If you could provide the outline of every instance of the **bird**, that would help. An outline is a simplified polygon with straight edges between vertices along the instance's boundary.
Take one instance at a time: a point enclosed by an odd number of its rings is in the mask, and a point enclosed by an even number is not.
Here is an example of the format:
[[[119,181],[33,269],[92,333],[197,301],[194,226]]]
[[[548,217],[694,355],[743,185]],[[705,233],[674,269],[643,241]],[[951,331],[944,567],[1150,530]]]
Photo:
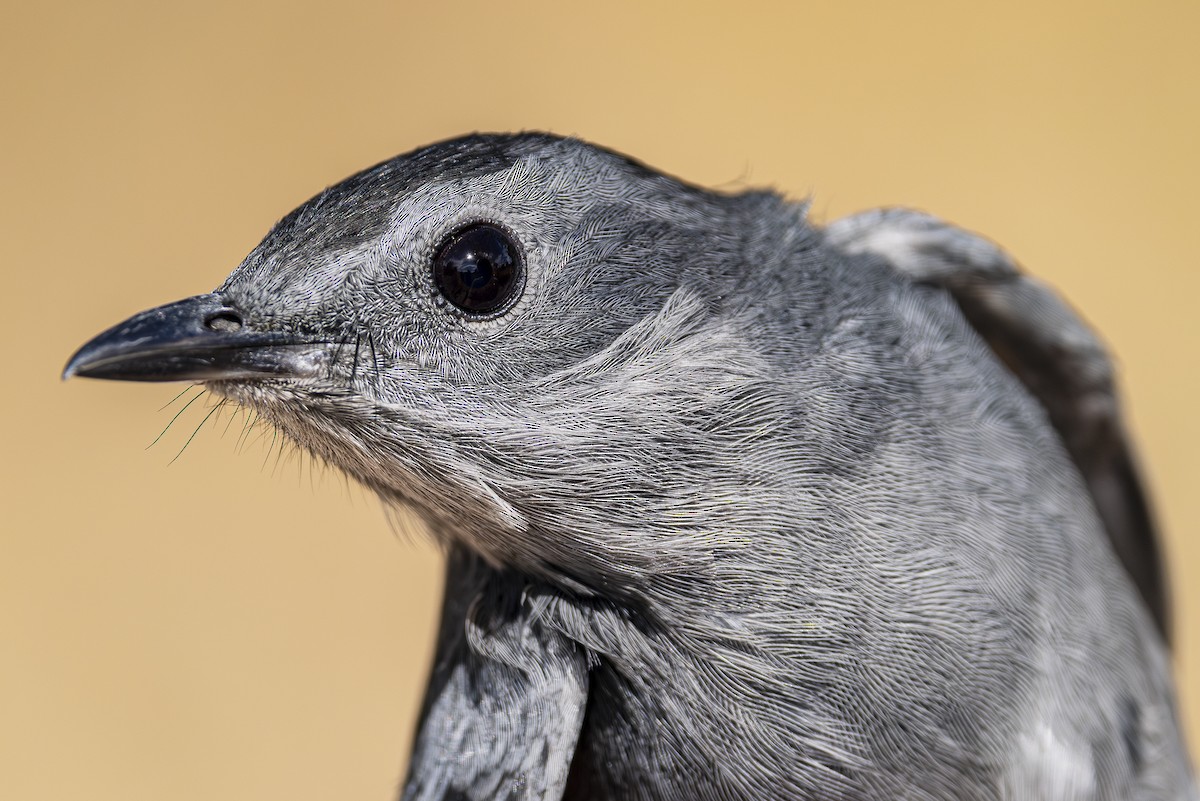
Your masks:
[[[404,801],[758,799],[1199,799],[1170,677],[1168,593],[1153,515],[1120,414],[1113,365],[1098,337],[1068,304],[992,241],[918,210],[879,208],[822,225],[809,221],[808,204],[767,189],[708,190],[578,138],[528,132],[468,135],[424,147],[352,175],[287,214],[215,291],[141,312],[90,340],[70,359],[63,376],[200,383],[216,396],[246,406],[300,447],[422,519],[445,552],[446,578],[437,645],[401,797]]]

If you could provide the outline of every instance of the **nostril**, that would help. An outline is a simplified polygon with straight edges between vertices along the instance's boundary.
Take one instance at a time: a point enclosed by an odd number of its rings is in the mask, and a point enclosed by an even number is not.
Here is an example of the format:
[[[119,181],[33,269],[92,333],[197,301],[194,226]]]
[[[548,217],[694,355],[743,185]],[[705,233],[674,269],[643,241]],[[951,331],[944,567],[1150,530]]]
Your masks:
[[[244,326],[241,318],[237,313],[228,310],[224,310],[208,316],[205,320],[205,326],[214,331],[231,332],[238,331]]]

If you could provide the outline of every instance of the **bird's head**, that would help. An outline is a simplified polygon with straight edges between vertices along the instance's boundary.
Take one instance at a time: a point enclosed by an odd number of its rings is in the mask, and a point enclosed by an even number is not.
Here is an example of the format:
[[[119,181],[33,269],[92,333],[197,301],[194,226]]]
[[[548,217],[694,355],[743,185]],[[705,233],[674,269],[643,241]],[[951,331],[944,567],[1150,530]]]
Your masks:
[[[304,448],[347,472],[385,498],[417,509],[440,537],[472,547],[493,562],[583,586],[634,587],[649,574],[666,574],[712,555],[702,544],[744,504],[747,465],[740,459],[714,487],[712,467],[777,416],[769,393],[754,394],[770,373],[737,329],[739,292],[758,228],[785,219],[789,233],[757,238],[794,249],[807,233],[800,210],[767,193],[720,196],[687,186],[613,153],[570,139],[527,134],[469,137],[428,147],[368,169],[323,192],[284,218],[216,291],[140,313],[90,341],[71,359],[65,374],[115,379],[192,381],[252,409]]]

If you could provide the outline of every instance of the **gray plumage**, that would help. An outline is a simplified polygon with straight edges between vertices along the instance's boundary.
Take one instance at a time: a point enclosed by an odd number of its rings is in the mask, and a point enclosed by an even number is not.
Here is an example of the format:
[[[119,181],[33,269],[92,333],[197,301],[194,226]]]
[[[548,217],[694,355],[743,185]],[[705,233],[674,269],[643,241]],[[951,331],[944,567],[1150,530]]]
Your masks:
[[[766,191],[719,195],[656,173],[619,155],[574,140],[532,135],[464,137],[391,160],[329,189],[282,220],[215,293],[145,313],[101,335],[73,358],[67,373],[119,378],[204,380],[211,391],[250,407],[304,448],[425,518],[448,552],[447,585],[438,648],[404,799],[1197,799],[1177,719],[1165,639],[1167,607],[1152,524],[1119,422],[1109,363],[1095,337],[1058,298],[1024,275],[994,244],[915,211],[867,212],[820,229],[805,221],[805,208]],[[451,303],[429,267],[453,238],[477,222],[495,226],[520,252],[514,300],[481,315]]]

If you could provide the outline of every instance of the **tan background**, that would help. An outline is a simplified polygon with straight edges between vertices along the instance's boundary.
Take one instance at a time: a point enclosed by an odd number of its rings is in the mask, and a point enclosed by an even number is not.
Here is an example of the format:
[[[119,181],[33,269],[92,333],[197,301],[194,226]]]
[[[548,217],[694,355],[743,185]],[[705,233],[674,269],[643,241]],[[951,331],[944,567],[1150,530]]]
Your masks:
[[[582,135],[708,185],[770,184],[796,197],[812,193],[819,219],[882,203],[921,206],[1003,242],[1033,271],[1060,286],[1104,333],[1120,359],[1131,416],[1167,529],[1177,592],[1180,681],[1187,721],[1200,737],[1200,457],[1197,413],[1196,235],[1200,206],[1200,4],[1019,2],[987,12],[970,3],[590,4],[238,2],[9,2],[0,20],[2,293],[2,538],[0,542],[0,799],[390,799],[396,786],[426,668],[441,568],[428,545],[394,536],[372,498],[253,435],[240,445],[241,420],[211,421],[172,463],[206,412],[199,399],[152,449],[144,450],[183,403],[161,411],[178,387],[57,380],[63,361],[89,335],[139,309],[213,288],[277,218],[318,189],[383,158],[462,131],[537,128]]]

